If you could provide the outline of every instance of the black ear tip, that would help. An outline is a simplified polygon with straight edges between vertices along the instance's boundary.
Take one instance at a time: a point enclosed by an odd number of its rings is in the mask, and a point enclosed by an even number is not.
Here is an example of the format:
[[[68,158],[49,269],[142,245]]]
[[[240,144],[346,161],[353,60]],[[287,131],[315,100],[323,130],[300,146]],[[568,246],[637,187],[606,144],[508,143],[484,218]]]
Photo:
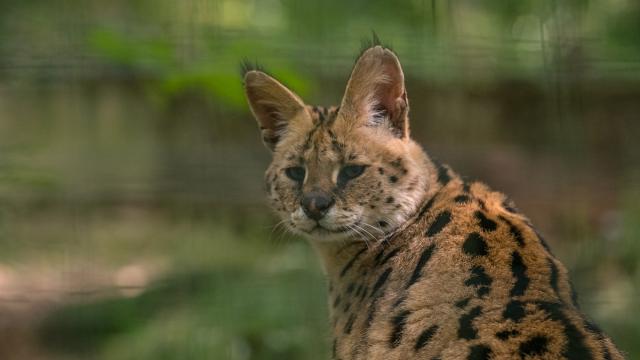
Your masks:
[[[375,31],[376,30],[372,30],[372,46],[382,46],[382,43],[380,39]]]
[[[246,79],[247,75],[251,72],[255,72],[254,71],[266,73],[266,70],[257,61],[253,61],[253,62],[246,58],[245,58],[241,60],[240,65],[240,74],[243,79]]]
[[[356,59],[356,60],[360,58],[366,51],[372,48],[380,47],[384,50],[387,50],[393,53],[395,53],[390,43],[383,43],[377,33],[372,29],[372,35],[370,39],[366,39],[362,41],[361,49]]]

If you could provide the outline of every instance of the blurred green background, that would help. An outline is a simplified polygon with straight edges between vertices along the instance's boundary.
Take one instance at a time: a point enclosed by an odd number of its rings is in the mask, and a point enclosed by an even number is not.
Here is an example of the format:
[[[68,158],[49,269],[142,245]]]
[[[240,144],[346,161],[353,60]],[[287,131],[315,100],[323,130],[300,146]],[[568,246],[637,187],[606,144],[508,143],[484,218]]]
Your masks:
[[[509,194],[547,237],[557,256],[570,268],[583,307],[634,360],[640,356],[640,204],[640,4],[634,0],[492,0],[306,1],[284,0],[53,0],[2,0],[0,10],[0,359],[328,359],[329,337],[324,281],[313,253],[305,242],[272,227],[276,222],[263,201],[262,174],[270,159],[242,96],[239,66],[241,59],[257,60],[311,103],[325,105],[338,103],[356,54],[373,29],[396,50],[404,66],[411,106],[413,136],[432,154],[471,178],[480,179]]]

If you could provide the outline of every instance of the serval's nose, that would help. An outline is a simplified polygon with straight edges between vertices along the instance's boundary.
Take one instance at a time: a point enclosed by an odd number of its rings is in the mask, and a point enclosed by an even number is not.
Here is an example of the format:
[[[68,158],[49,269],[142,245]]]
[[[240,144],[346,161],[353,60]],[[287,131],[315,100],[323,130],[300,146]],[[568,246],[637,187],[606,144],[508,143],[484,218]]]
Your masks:
[[[301,202],[302,207],[306,215],[310,218],[317,221],[323,218],[328,211],[335,202],[334,198],[330,195],[322,191],[315,190],[308,193],[304,194]]]

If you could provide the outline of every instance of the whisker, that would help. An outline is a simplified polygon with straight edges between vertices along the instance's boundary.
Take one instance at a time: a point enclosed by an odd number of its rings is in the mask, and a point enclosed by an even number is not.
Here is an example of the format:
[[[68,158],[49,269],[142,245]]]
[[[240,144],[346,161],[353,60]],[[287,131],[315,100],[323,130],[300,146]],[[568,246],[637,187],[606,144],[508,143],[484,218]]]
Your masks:
[[[366,236],[360,231],[364,230],[358,227],[354,224],[346,226],[353,231],[361,237],[364,241],[368,249],[369,247],[370,249],[370,245]]]
[[[357,223],[352,225],[357,228],[361,231],[372,240],[375,242],[377,240],[374,235],[373,235],[365,229],[360,226]],[[367,245],[369,245],[367,239],[364,240],[367,241]]]
[[[373,225],[367,223],[363,221],[358,224],[367,226],[373,230],[374,230],[380,233],[380,234],[384,234],[386,232],[380,228]]]

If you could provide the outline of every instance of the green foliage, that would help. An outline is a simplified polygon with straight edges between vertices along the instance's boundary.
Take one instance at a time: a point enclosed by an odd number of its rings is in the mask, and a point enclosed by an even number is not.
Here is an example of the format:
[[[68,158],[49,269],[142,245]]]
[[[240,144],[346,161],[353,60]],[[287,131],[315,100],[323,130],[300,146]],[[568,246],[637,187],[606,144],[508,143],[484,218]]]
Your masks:
[[[198,54],[185,65],[176,55],[177,50],[164,38],[151,38],[137,39],[112,30],[100,29],[92,32],[88,37],[88,44],[97,55],[112,65],[120,67],[137,76],[149,77],[154,80],[153,91],[159,93],[167,100],[193,91],[200,92],[227,106],[234,108],[244,108],[245,102],[242,86],[242,80],[239,74],[240,60],[252,54],[257,58],[267,51],[254,41],[241,41],[234,44],[217,43],[215,37],[210,40],[208,45],[199,49]],[[282,61],[269,68],[269,72],[301,94],[306,95],[309,90],[309,81],[291,69],[287,63]],[[228,61],[229,57],[237,59],[232,66]],[[220,56],[220,49],[224,47],[224,57]]]
[[[39,335],[51,350],[69,355],[100,354],[97,358],[139,359],[212,358],[243,359],[325,359],[328,347],[324,290],[322,277],[309,269],[283,272],[272,274],[230,268],[175,275],[156,283],[152,288],[135,298],[113,298],[92,303],[67,306],[55,312],[45,320]]]

